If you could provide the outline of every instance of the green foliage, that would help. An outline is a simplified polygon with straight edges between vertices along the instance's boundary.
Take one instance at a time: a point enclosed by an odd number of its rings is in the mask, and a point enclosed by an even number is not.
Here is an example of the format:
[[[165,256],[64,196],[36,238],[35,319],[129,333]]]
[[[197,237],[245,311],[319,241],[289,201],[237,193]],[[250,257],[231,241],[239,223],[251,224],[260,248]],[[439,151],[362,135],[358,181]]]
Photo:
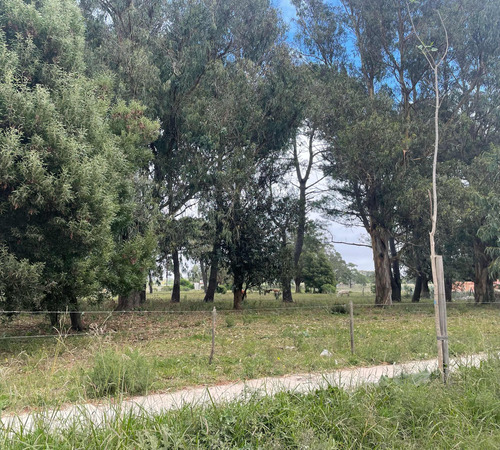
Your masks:
[[[302,263],[303,267],[302,272],[302,278],[307,288],[316,290],[321,293],[324,286],[329,285],[333,287],[336,283],[335,276],[332,265],[327,256],[324,252],[313,253],[311,252],[306,252],[302,257]]]
[[[151,416],[144,413],[137,416],[125,416],[99,428],[89,420],[85,425],[76,422],[66,430],[50,431],[41,428],[31,433],[0,434],[4,448],[10,450],[38,445],[54,448],[102,448],[103,444],[123,448],[171,447],[180,448],[354,448],[448,448],[453,441],[461,448],[496,448],[499,439],[500,403],[498,396],[500,373],[499,361],[493,360],[482,364],[479,368],[461,368],[453,376],[453,383],[444,386],[433,374],[425,373],[382,380],[381,385],[369,385],[346,391],[333,386],[304,394],[288,392],[279,393],[274,396],[250,395],[243,399],[224,404],[198,408],[188,405],[179,410]],[[439,422],[439,433],[435,432]]]
[[[107,350],[98,353],[95,357],[94,366],[91,370],[84,375],[84,381],[88,395],[92,397],[101,397],[114,395],[124,393],[131,395],[146,394],[153,380],[153,369],[149,361],[136,350],[129,350],[122,354],[120,354],[112,350]]]
[[[321,293],[334,294],[336,291],[336,286],[331,284],[325,284],[321,286]]]
[[[330,310],[331,314],[338,315],[336,314],[340,315],[349,314],[349,312],[348,308],[344,305],[335,305],[330,308]]]
[[[4,0],[0,9],[0,25],[5,37],[9,50],[16,54],[22,76],[29,85],[33,86],[39,83],[44,84],[50,84],[55,81],[54,77],[61,71],[68,73],[83,73],[84,67],[84,24],[78,7],[73,0],[43,0],[36,2],[29,2],[22,0]]]
[[[30,264],[27,259],[19,260],[13,255],[8,252],[6,246],[0,246],[0,308],[6,310],[25,309],[23,308],[39,307],[43,294],[43,282],[41,278],[43,271],[43,263]]]
[[[218,284],[220,285],[217,285],[216,292],[219,294],[227,294],[225,293],[229,290],[228,289],[226,286],[222,285]]]
[[[186,279],[182,278],[180,280],[180,286],[189,289],[194,289],[194,284],[190,281]]]
[[[10,276],[10,281],[28,274],[28,265],[32,265],[31,280],[40,279],[39,287],[34,287],[31,305],[24,302],[22,306],[31,308],[41,306],[51,309],[76,308],[77,298],[99,292],[104,281],[113,290],[117,283],[112,280],[120,270],[129,282],[137,286],[137,276],[131,268],[134,260],[140,260],[140,276],[144,277],[148,259],[155,244],[152,231],[142,230],[134,234],[135,241],[129,239],[131,223],[139,203],[134,190],[139,181],[133,179],[140,165],[147,165],[148,149],[144,146],[157,134],[158,124],[144,118],[141,107],[134,103],[129,106],[121,103],[113,110],[109,89],[109,79],[103,77],[93,80],[83,76],[83,20],[75,4],[65,0],[46,0],[26,3],[18,0],[9,0],[0,5],[0,52],[8,67],[0,79],[0,202],[2,259],[7,258],[12,269],[16,260],[18,275]],[[119,253],[130,252],[125,265],[117,262]],[[39,293],[43,290],[43,300],[38,301]],[[6,286],[1,290],[17,289]]]

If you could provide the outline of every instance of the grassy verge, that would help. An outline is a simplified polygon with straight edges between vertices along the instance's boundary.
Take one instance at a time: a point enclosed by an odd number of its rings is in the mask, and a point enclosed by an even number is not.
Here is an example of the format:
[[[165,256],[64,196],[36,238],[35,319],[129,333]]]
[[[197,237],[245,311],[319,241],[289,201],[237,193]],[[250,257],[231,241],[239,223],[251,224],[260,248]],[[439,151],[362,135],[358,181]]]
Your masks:
[[[202,409],[189,407],[157,416],[119,417],[104,427],[96,427],[91,422],[74,424],[64,431],[48,431],[42,427],[32,433],[0,434],[0,447],[7,449],[42,448],[74,449],[133,448],[300,448],[323,449],[345,448],[466,449],[496,449],[500,440],[500,364],[498,359],[493,359],[476,368],[463,368],[454,374],[449,385],[445,386],[432,375],[409,376],[392,380],[384,380],[377,386],[367,386],[350,393],[332,388],[305,395],[290,393],[282,393],[272,398],[255,396],[247,400]]]
[[[215,302],[218,312],[215,363],[208,365],[211,339],[211,305],[205,305],[195,294],[187,293],[181,304],[173,306],[157,295],[149,300],[148,309],[159,310],[155,313],[141,312],[113,315],[87,313],[84,320],[91,331],[91,336],[71,337],[60,331],[69,325],[63,322],[56,337],[0,340],[0,410],[7,412],[56,406],[63,403],[86,401],[106,396],[166,391],[194,385],[208,385],[266,376],[275,376],[301,372],[321,372],[343,367],[401,362],[434,357],[436,350],[433,311],[431,304],[414,305],[404,304],[385,309],[359,306],[372,301],[369,297],[355,296],[355,329],[356,355],[350,355],[348,316],[344,314],[332,314],[332,305],[340,300],[335,297],[302,294],[290,308],[271,298],[249,297],[246,312],[230,312],[230,295],[222,296]],[[450,351],[453,355],[500,349],[499,310],[494,306],[476,308],[458,304],[449,307]],[[54,333],[42,316],[19,316],[12,322],[2,324],[5,335],[40,335]],[[331,357],[319,356],[325,348],[331,353]]]

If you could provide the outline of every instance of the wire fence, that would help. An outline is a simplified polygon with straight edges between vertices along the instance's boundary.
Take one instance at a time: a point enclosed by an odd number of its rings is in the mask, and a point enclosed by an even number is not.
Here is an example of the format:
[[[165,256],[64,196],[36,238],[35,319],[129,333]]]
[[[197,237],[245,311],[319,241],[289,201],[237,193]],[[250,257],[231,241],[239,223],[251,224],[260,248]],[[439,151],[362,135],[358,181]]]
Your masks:
[[[112,317],[149,315],[162,316],[202,316],[211,317],[213,311],[203,309],[195,310],[167,309],[139,310],[83,310],[78,311],[72,310],[0,310],[0,318],[5,317],[12,319],[17,316],[40,316],[54,314],[60,316],[60,321],[67,320],[71,313],[80,313],[82,317],[107,316],[103,323]],[[282,313],[321,310],[334,314],[349,314],[349,303],[342,303],[332,302],[323,304],[294,306],[289,304],[283,304],[278,307],[249,307],[239,310],[221,308],[217,312],[225,315],[273,313],[277,314]],[[75,332],[61,325],[59,328],[55,326],[50,329],[50,333],[44,334],[27,334],[23,335],[0,333],[0,341],[12,340],[43,339],[66,337],[95,337],[100,334],[91,329],[85,332]],[[403,308],[429,310],[434,308],[434,303],[430,300],[420,302],[394,302],[390,305],[381,305],[373,303],[361,303],[353,302],[353,308],[370,308],[378,311],[383,310],[389,311]],[[478,304],[464,299],[447,303],[448,307],[476,307],[481,306],[500,308],[500,303]],[[135,333],[136,334],[144,334],[144,329]],[[134,334],[133,331],[127,330],[128,334]],[[103,325],[96,325],[97,329]]]

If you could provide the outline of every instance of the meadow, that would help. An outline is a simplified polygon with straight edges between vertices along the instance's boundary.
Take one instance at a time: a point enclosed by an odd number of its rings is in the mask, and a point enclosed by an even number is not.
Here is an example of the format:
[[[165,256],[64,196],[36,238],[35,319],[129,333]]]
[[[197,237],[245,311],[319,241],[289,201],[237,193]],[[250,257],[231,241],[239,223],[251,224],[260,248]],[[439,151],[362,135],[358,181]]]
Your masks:
[[[0,410],[4,413],[27,411],[111,397],[171,391],[186,387],[218,384],[267,376],[330,371],[346,367],[396,363],[435,357],[436,351],[433,305],[429,299],[413,305],[408,300],[387,308],[374,307],[372,295],[355,293],[349,299],[354,301],[355,353],[351,355],[349,329],[349,316],[343,305],[348,298],[318,294],[295,294],[295,303],[286,305],[269,295],[250,294],[242,312],[231,311],[231,294],[218,295],[214,304],[203,304],[201,292],[184,292],[181,304],[173,305],[168,302],[168,294],[163,292],[150,295],[142,311],[111,314],[112,305],[87,306],[84,321],[88,331],[77,336],[69,331],[69,318],[63,316],[59,327],[51,328],[43,315],[18,315],[1,323],[0,340]],[[499,310],[497,304],[478,306],[461,299],[448,305],[450,348],[450,356],[500,349]],[[212,319],[211,308],[217,307],[216,342],[213,364],[208,364],[211,347]],[[328,350],[330,356],[321,356],[322,350]]]

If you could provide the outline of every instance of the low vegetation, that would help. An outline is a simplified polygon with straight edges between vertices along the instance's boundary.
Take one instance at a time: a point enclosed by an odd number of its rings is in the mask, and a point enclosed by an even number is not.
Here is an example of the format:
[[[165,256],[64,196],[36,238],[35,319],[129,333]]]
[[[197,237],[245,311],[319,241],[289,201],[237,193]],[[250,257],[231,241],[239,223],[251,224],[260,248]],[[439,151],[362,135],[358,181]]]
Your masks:
[[[4,413],[47,407],[116,395],[132,395],[173,390],[189,386],[208,385],[267,376],[276,376],[294,373],[328,371],[343,367],[393,363],[434,357],[436,352],[433,305],[430,301],[419,304],[404,303],[388,308],[373,307],[371,297],[354,294],[349,298],[355,301],[355,355],[350,352],[348,316],[345,307],[337,305],[345,300],[335,296],[305,294],[297,295],[295,304],[286,305],[269,295],[250,294],[243,312],[231,311],[231,294],[219,295],[214,304],[204,304],[198,292],[187,292],[180,305],[169,305],[161,293],[152,296],[145,307],[148,311],[108,314],[102,311],[84,313],[84,319],[89,332],[83,335],[67,334],[70,320],[62,321],[57,331],[47,326],[44,317],[22,315],[4,323],[0,349],[0,407]],[[498,310],[495,305],[478,307],[462,301],[449,305],[450,355],[468,354],[500,348],[500,336],[498,332]],[[214,364],[208,365],[211,344],[211,310],[215,304],[218,311]],[[319,356],[325,348],[331,353],[331,357]],[[15,338],[32,334],[29,338]]]
[[[118,417],[105,427],[97,427],[92,422],[73,424],[63,431],[48,431],[42,426],[32,433],[0,434],[0,446],[5,449],[46,448],[70,449],[79,448],[93,449],[110,448],[223,448],[390,448],[423,449],[431,448],[484,449],[497,449],[500,438],[500,361],[492,359],[477,368],[463,368],[454,374],[449,385],[443,385],[436,376],[425,373],[392,380],[384,378],[379,385],[360,388],[353,392],[347,392],[333,387],[308,394],[282,393],[272,398],[255,395],[251,398],[219,406],[213,405],[202,409],[187,406],[180,410],[156,416]]]

